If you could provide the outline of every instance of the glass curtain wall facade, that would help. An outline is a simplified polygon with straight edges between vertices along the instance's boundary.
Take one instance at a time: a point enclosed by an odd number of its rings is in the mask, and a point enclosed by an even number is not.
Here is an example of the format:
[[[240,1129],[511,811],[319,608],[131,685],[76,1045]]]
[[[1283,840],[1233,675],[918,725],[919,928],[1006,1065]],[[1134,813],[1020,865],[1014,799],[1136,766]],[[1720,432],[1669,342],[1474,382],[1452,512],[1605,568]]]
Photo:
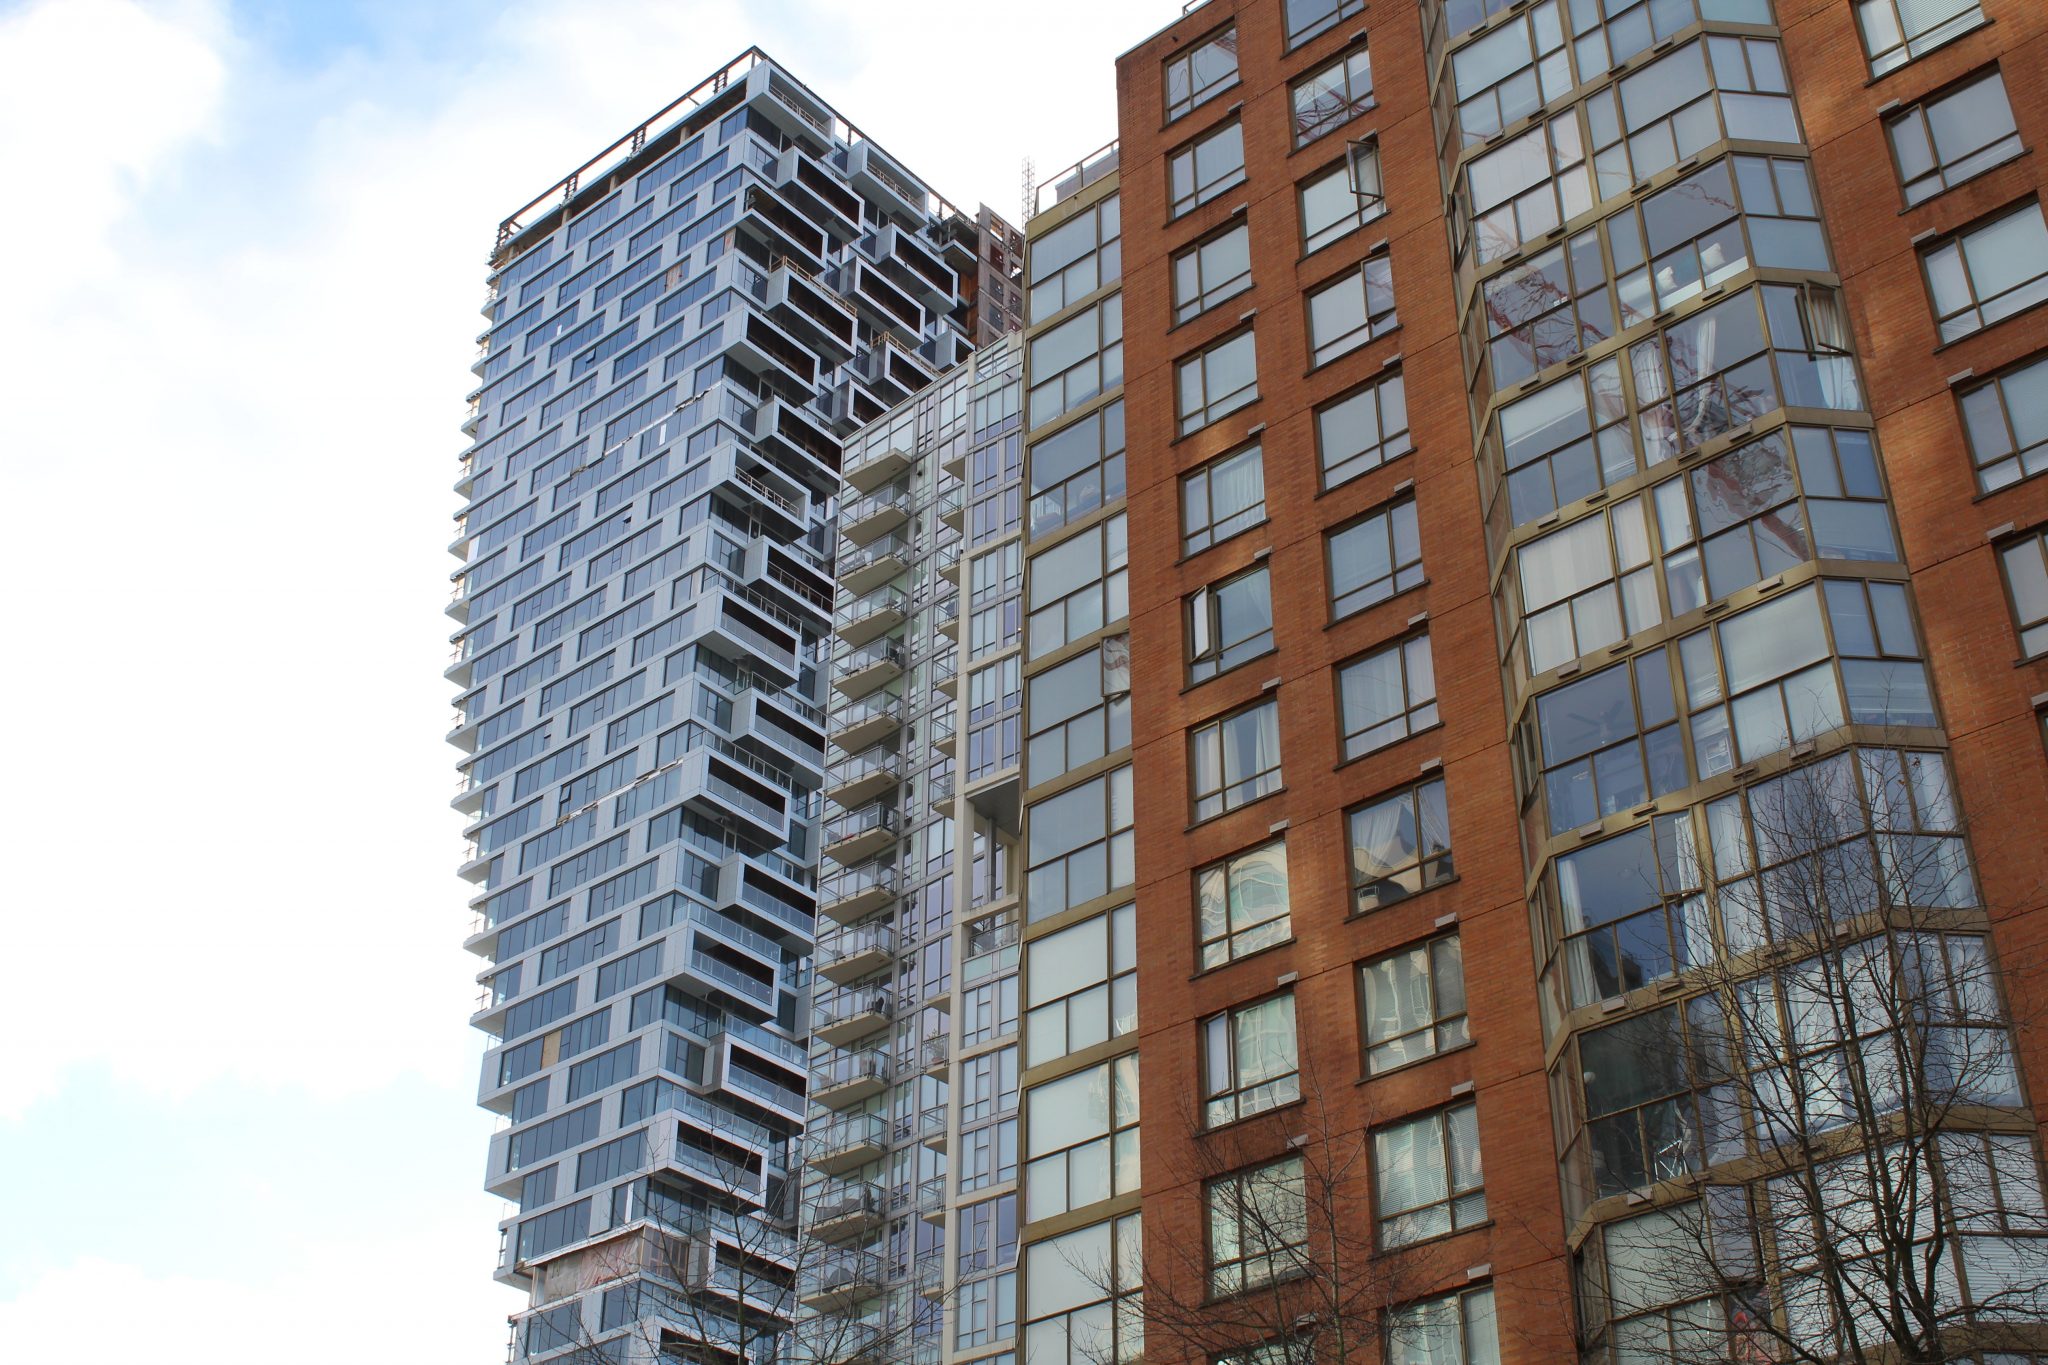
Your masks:
[[[902,835],[900,817],[838,799],[882,769],[883,728],[940,728],[935,713],[849,712],[833,647],[888,649],[877,622],[892,611],[946,634],[945,550],[930,545],[909,583],[875,580],[860,598],[843,597],[844,578],[884,563],[891,514],[959,527],[960,507],[870,480],[875,460],[844,468],[843,440],[970,356],[984,301],[998,318],[1015,310],[1009,229],[954,209],[758,50],[751,50],[503,224],[494,253],[462,464],[454,597],[458,807],[470,820],[463,876],[476,887],[469,949],[485,960],[474,1024],[489,1035],[479,1100],[504,1120],[489,1149],[486,1187],[518,1205],[504,1221],[498,1279],[529,1291],[531,1308],[514,1319],[511,1357],[628,1361],[762,1359],[832,1271],[796,1238],[797,1195],[822,1148],[801,1146],[813,1087],[859,1081],[857,1061],[834,1070],[861,957],[832,914],[825,971],[814,980],[821,843],[851,869],[853,841]],[[943,931],[878,1006],[947,988],[950,941]],[[952,670],[934,652],[911,676],[934,697],[950,696]],[[945,865],[950,834],[942,829],[907,845]],[[945,927],[950,905],[934,892],[927,919]],[[835,533],[853,541],[835,585]],[[835,880],[824,897],[843,916],[843,886]]]

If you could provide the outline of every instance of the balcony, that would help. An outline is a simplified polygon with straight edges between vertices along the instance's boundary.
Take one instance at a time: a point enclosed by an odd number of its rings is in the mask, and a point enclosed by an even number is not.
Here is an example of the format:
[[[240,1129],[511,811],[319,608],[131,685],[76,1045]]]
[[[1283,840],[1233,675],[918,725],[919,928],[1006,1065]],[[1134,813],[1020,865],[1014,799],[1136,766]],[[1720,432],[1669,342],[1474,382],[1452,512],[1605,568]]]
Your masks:
[[[880,1158],[886,1151],[886,1124],[881,1115],[866,1114],[843,1118],[806,1134],[804,1145],[806,1162],[824,1175],[841,1175]]]
[[[843,925],[852,924],[880,910],[895,898],[896,880],[892,869],[850,868],[823,879],[819,891],[821,914]]]
[[[900,486],[887,486],[842,506],[839,515],[839,534],[854,546],[864,546],[905,524],[910,516],[911,500],[909,492]]]
[[[872,749],[900,728],[902,717],[902,699],[895,695],[881,695],[838,708],[828,719],[827,734],[832,743],[847,753],[861,753]]]
[[[886,987],[855,990],[840,990],[818,998],[813,1005],[813,1034],[831,1047],[844,1048],[873,1034],[887,1025],[893,1016],[893,1002]]]
[[[871,856],[896,841],[900,831],[900,820],[894,807],[877,802],[843,814],[826,822],[823,831],[823,853],[843,865],[851,865]]]
[[[886,436],[878,436],[847,458],[841,469],[845,481],[863,494],[869,493],[899,477],[911,467],[915,460],[907,430],[900,433],[892,427]]]
[[[826,1241],[840,1241],[865,1234],[881,1224],[887,1216],[885,1192],[873,1182],[857,1181],[835,1181],[817,1187],[809,1209],[808,1230],[815,1236]]]
[[[815,961],[816,973],[835,984],[845,985],[884,968],[894,959],[896,943],[893,931],[883,923],[859,924],[837,931],[819,941]]]
[[[886,747],[877,746],[841,760],[831,766],[825,788],[826,796],[843,808],[856,808],[902,782],[902,764],[899,755]]]
[[[949,1067],[951,1059],[951,1042],[949,1033],[941,1032],[928,1035],[921,1041],[920,1056],[922,1068],[926,1074],[944,1073]]]
[[[906,658],[906,651],[901,641],[891,639],[879,641],[860,649],[840,653],[834,658],[831,669],[833,686],[845,697],[856,700],[869,694],[902,674]]]
[[[915,1211],[928,1224],[943,1225],[947,1211],[946,1198],[946,1177],[936,1176],[920,1181],[915,1194]]]
[[[814,1068],[811,1074],[811,1100],[827,1109],[840,1110],[856,1105],[882,1092],[887,1087],[889,1071],[888,1059],[876,1049],[836,1056]]]
[[[935,815],[948,816],[953,813],[957,786],[954,773],[949,771],[935,777],[928,780],[927,800],[930,809]]]
[[[902,590],[894,587],[884,587],[840,604],[834,612],[835,633],[848,646],[860,646],[900,626],[908,616],[908,597]]]
[[[679,967],[684,973],[695,978],[700,985],[772,1015],[776,1010],[776,984],[764,981],[694,947],[686,959]]]
[[[882,1293],[885,1281],[883,1262],[879,1255],[865,1251],[836,1250],[802,1267],[798,1277],[798,1297],[805,1307],[818,1311],[834,1311]]]
[[[964,523],[964,493],[960,487],[954,486],[939,493],[932,504],[932,509],[940,521],[955,531],[961,530]]]
[[[835,571],[838,583],[854,594],[864,594],[890,581],[905,571],[913,552],[909,542],[899,535],[890,535],[861,548],[843,552],[837,557]]]
[[[957,699],[959,671],[956,657],[951,651],[941,654],[932,661],[930,685],[935,694],[951,699]]]
[[[944,1258],[939,1256],[925,1256],[918,1259],[913,1268],[911,1279],[917,1295],[935,1301],[943,1295],[945,1282],[945,1269]]]
[[[941,1104],[923,1110],[918,1117],[918,1138],[923,1145],[943,1155],[948,1149],[948,1116],[946,1106]]]
[[[933,629],[938,635],[957,642],[960,616],[958,597],[954,596],[939,602],[933,609]]]

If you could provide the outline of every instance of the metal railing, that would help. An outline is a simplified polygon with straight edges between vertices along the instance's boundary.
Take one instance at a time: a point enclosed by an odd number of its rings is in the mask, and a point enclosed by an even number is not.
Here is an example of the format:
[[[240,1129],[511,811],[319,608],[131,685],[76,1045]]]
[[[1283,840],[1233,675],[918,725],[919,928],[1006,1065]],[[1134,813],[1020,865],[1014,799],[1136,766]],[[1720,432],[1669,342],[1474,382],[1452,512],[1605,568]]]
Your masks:
[[[885,831],[892,834],[900,830],[900,820],[894,807],[878,802],[872,802],[856,810],[845,813],[826,822],[823,833],[823,843],[828,847],[873,831]]]

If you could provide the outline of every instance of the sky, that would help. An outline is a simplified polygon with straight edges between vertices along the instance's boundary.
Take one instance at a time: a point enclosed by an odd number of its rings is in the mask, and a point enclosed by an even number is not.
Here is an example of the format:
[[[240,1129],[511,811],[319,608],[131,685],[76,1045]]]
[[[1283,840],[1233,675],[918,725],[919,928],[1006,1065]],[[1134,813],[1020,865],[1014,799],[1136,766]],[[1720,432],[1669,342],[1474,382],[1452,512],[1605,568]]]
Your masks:
[[[954,202],[1017,216],[1023,157],[1049,177],[1114,134],[1113,56],[1180,13],[1178,0],[1038,0],[1015,9],[950,0],[380,0],[261,5],[205,0],[0,0],[0,254],[12,276],[0,312],[0,562],[12,639],[0,685],[7,746],[0,804],[0,1342],[12,1360],[107,1359],[144,1350],[153,1365],[320,1365],[371,1356],[390,1365],[495,1365],[519,1297],[489,1280],[502,1204],[479,1189],[491,1117],[474,1107],[482,1038],[467,1027],[480,962],[459,949],[468,925],[448,728],[449,522],[486,260],[496,222],[755,42]]]

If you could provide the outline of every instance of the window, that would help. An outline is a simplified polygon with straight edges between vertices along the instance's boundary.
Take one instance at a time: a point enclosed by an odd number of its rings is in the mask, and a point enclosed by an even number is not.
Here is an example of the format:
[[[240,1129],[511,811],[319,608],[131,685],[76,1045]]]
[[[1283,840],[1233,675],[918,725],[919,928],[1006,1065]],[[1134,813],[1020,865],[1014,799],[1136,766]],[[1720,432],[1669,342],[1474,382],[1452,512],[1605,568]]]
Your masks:
[[[1029,820],[1027,898],[1031,920],[1042,919],[1132,884],[1135,875],[1134,856],[1132,769],[1127,765],[1040,802],[1027,810]]]
[[[1033,380],[1028,399],[1030,425],[1036,428],[1123,381],[1121,294],[1117,294],[1031,340],[1029,359]]]
[[[1299,1099],[1300,1095],[1293,995],[1288,993],[1220,1013],[1201,1022],[1205,1125],[1214,1128]]]
[[[1120,398],[1031,447],[1029,462],[1029,535],[1035,539],[1125,495],[1125,439],[1123,402]]]
[[[1556,903],[1565,940],[1563,945],[1570,1002],[1573,1008],[1612,999],[1710,960],[1713,954],[1692,812],[1679,811],[1557,858],[1554,867]]]
[[[2048,469],[2048,358],[2031,362],[1962,393],[1958,403],[1979,487],[1985,491],[1996,490]]]
[[[1452,879],[1456,871],[1451,854],[1445,782],[1437,778],[1379,799],[1348,812],[1347,818],[1355,909],[1360,912],[1382,908]]]
[[[1579,354],[1616,334],[1613,299],[1596,228],[1585,231],[1491,279],[1482,286],[1480,312],[1486,323],[1488,388],[1498,391]]]
[[[1286,847],[1283,840],[1275,840],[1196,870],[1195,879],[1200,970],[1207,970],[1282,942],[1291,935]]]
[[[1450,1050],[1469,1041],[1460,938],[1452,934],[1376,959],[1361,968],[1361,996],[1365,1030],[1367,1071],[1376,1074]]]
[[[2048,299],[2048,230],[2039,203],[2032,203],[1987,223],[1974,227],[1922,254],[1942,343],[1950,342],[1991,325]]]
[[[1595,204],[1577,115],[1570,111],[1535,127],[1467,164],[1458,193],[1459,256],[1465,254],[1464,228],[1468,222],[1480,265],[1502,258]]]
[[[1475,1104],[1467,1103],[1374,1131],[1374,1170],[1379,1242],[1383,1248],[1403,1246],[1474,1227],[1487,1218]]]
[[[1286,30],[1286,46],[1290,49],[1333,27],[1344,19],[1362,13],[1366,7],[1363,0],[1285,0],[1284,11]]]
[[[1277,698],[1269,699],[1195,728],[1190,735],[1190,769],[1193,791],[1193,819],[1200,822],[1277,791],[1282,783]]]
[[[1241,124],[1234,120],[1209,132],[1168,157],[1170,216],[1177,217],[1229,190],[1244,180],[1244,154]]]
[[[1033,240],[1030,246],[1029,316],[1035,325],[1120,277],[1120,197],[1113,195]]]
[[[1662,619],[1642,498],[1631,498],[1602,514],[1580,520],[1520,546],[1514,557],[1527,670],[1538,675],[1653,626]],[[1684,524],[1676,519],[1684,514],[1682,486],[1673,485],[1679,503],[1671,529]],[[1732,467],[1746,478],[1750,471],[1746,464]],[[1771,487],[1758,481],[1758,491]]]
[[[1318,456],[1325,490],[1336,487],[1411,450],[1403,376],[1399,372],[1373,382],[1315,411]]]
[[[1439,722],[1430,639],[1426,634],[1373,652],[1338,669],[1340,724],[1347,760],[1402,740]]]
[[[971,673],[968,682],[968,712],[967,781],[974,781],[990,773],[1015,765],[1018,759],[1020,718],[1015,714],[1021,700],[1018,659],[1014,656]]]
[[[1312,253],[1385,213],[1385,202],[1381,193],[1377,147],[1367,143],[1323,173],[1303,183],[1298,192],[1304,254]]]
[[[1386,1365],[1500,1365],[1491,1286],[1387,1310]]]
[[[1189,678],[1191,683],[1200,683],[1274,649],[1269,570],[1263,563],[1250,570],[1197,591],[1186,600],[1185,615]]]
[[[1176,364],[1179,434],[1185,436],[1258,399],[1255,334],[1247,328]]]
[[[1423,576],[1415,500],[1409,498],[1369,514],[1330,534],[1326,545],[1333,619],[1340,619],[1421,584]]]
[[[1456,121],[1465,147],[1474,146],[1538,111],[1544,104],[1567,93],[1572,85],[1572,73],[1564,52],[1565,38],[1556,3],[1544,3],[1456,51],[1450,61],[1458,102]],[[1607,6],[1611,13],[1623,8],[1623,0]],[[1648,27],[1649,18],[1638,15],[1638,25]],[[1598,71],[1586,72],[1588,81]]]
[[[1025,1037],[1026,1065],[1035,1067],[1133,1031],[1137,1024],[1135,908],[1128,904],[1031,941],[1026,946],[1026,996]]]
[[[1025,1248],[1023,1358],[1035,1365],[1121,1365],[1141,1359],[1144,1351],[1143,1271],[1141,1214],[1131,1214],[1036,1242]]]
[[[1720,138],[1797,143],[1801,138],[1778,46],[1770,40],[1715,36],[1689,43],[1623,77],[1615,86],[1594,96],[1587,102],[1587,117],[1595,139],[1592,150],[1598,181],[1598,198],[1609,198],[1699,152]]]
[[[1226,1297],[1299,1274],[1306,1269],[1308,1230],[1305,1166],[1302,1157],[1295,1156],[1208,1182],[1204,1190],[1208,1238],[1209,1292],[1212,1297]]]
[[[1984,21],[1978,0],[1856,0],[1856,18],[1873,77],[1895,70]]]
[[[1033,557],[1027,597],[1030,656],[1035,659],[1124,618],[1128,614],[1126,515],[1119,514]]]
[[[1236,84],[1238,79],[1237,34],[1234,26],[1211,36],[1184,53],[1169,59],[1165,64],[1166,121],[1170,123]]]
[[[2040,531],[2029,533],[2023,541],[2000,548],[2000,558],[2018,632],[2022,655],[2031,657],[2048,651],[2048,542]]]
[[[1382,255],[1366,259],[1356,272],[1349,272],[1307,295],[1307,307],[1312,366],[1321,365],[1397,328],[1390,257]]]
[[[1251,288],[1247,223],[1240,221],[1223,232],[1202,241],[1173,258],[1174,322],[1186,321],[1219,302]]]
[[[1543,693],[1537,700],[1534,723],[1542,753],[1531,768],[1541,765],[1549,835],[1583,826],[1683,787],[1692,780],[1677,722],[1668,652],[1658,649]]]
[[[1033,728],[1028,740],[1028,784],[1039,785],[1130,745],[1131,717],[1129,639],[1127,634],[1105,639],[1100,645],[1032,677],[1028,683],[1028,715]]]
[[[1183,553],[1191,556],[1266,520],[1261,446],[1255,444],[1204,465],[1182,479],[1181,496],[1183,530]]]
[[[1886,125],[1907,205],[1916,205],[2018,154],[2023,149],[2000,72],[1995,69],[1894,116]]]
[[[1139,1056],[1132,1053],[1033,1087],[1025,1095],[1026,1132],[1025,1221],[1030,1222],[1093,1204],[1139,1188]]]
[[[1302,147],[1375,107],[1369,51],[1361,45],[1295,83],[1290,90],[1293,113],[1293,146]]]

